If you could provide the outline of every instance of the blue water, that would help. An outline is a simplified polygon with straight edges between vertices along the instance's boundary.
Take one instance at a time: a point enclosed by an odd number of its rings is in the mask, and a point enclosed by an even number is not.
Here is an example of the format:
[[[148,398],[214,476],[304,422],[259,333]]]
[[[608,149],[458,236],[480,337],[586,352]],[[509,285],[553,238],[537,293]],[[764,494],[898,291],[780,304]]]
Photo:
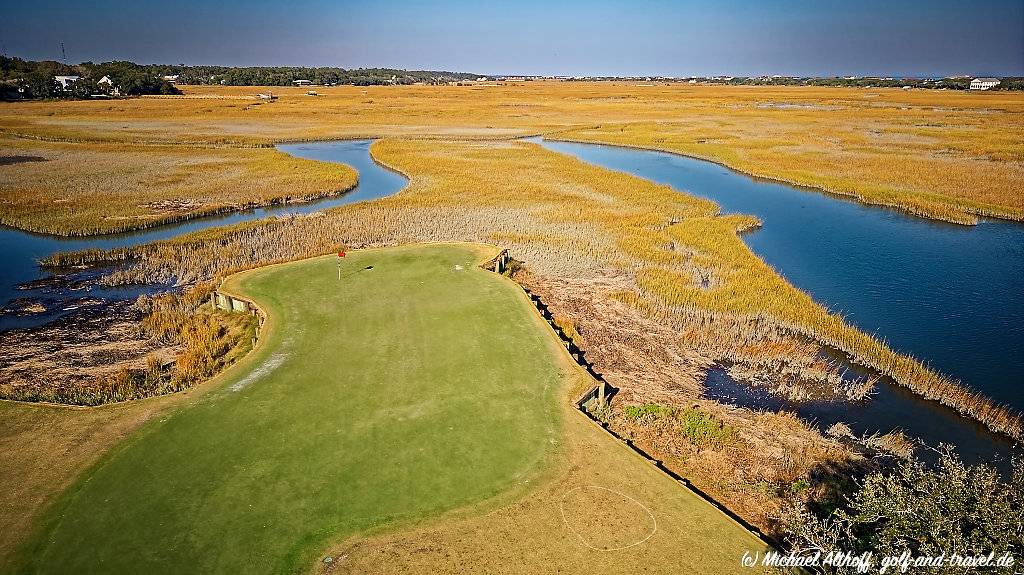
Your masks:
[[[393,194],[403,188],[407,181],[405,177],[374,162],[369,154],[370,139],[318,143],[279,145],[278,149],[298,157],[346,164],[359,171],[359,184],[346,194],[305,203],[274,206],[200,218],[141,231],[80,238],[67,238],[26,232],[0,225],[0,308],[7,307],[14,298],[67,299],[86,295],[82,293],[51,293],[45,288],[19,290],[16,286],[49,276],[49,272],[37,266],[39,259],[60,251],[74,251],[92,248],[105,249],[132,246],[169,238],[190,232],[280,215],[309,213],[354,202],[374,199]],[[0,330],[33,327],[56,319],[67,313],[58,303],[50,312],[24,316],[8,313],[0,315]],[[91,288],[87,296],[103,299],[132,299],[144,290],[142,287],[107,289]]]
[[[983,219],[977,226],[961,226],[920,218],[810,190],[750,177],[713,163],[667,153],[608,146],[533,140],[552,150],[577,157],[586,162],[636,175],[717,202],[724,212],[756,215],[764,226],[743,236],[749,247],[789,281],[829,309],[842,314],[852,324],[887,341],[894,349],[913,355],[942,372],[955,377],[1000,402],[1024,411],[1024,224]]]
[[[874,395],[868,400],[854,402],[846,401],[810,401],[794,402],[774,395],[762,388],[752,387],[732,379],[723,368],[715,367],[709,370],[705,383],[704,396],[717,401],[757,410],[792,412],[815,425],[824,433],[834,423],[844,423],[858,436],[901,431],[932,448],[945,444],[954,445],[960,458],[968,464],[991,463],[1009,477],[1012,459],[1023,454],[1022,448],[1009,438],[989,431],[984,425],[936,402],[926,400],[906,388],[884,381],[876,385]],[[925,461],[936,461],[936,453],[928,449],[916,449],[916,456]]]

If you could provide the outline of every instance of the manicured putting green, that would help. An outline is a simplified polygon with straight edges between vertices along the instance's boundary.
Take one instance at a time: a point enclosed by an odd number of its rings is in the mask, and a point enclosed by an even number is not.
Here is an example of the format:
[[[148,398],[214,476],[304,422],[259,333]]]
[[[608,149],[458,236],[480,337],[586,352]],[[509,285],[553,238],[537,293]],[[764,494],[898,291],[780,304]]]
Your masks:
[[[336,256],[285,264],[233,277],[228,288],[254,298],[273,318],[273,327],[245,367],[165,419],[152,423],[106,458],[59,500],[26,554],[28,571],[70,573],[233,573],[289,572],[307,568],[329,541],[394,522],[425,518],[499,494],[539,473],[562,424],[554,395],[560,378],[555,349],[515,285],[476,267],[485,254],[476,246],[431,245],[351,252],[342,261],[342,280],[338,279]]]

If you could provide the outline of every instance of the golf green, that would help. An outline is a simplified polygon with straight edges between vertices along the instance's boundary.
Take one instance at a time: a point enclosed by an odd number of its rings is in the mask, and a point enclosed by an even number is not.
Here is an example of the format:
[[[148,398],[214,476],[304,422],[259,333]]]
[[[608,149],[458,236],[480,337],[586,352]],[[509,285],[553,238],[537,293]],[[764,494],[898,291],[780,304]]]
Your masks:
[[[351,252],[345,258],[323,257],[246,272],[230,279],[226,289],[253,299],[272,317],[260,346],[241,364],[167,417],[149,424],[103,459],[58,500],[23,555],[25,571],[74,573],[259,573],[304,571],[330,541],[370,530],[420,520],[487,499],[522,485],[542,472],[556,445],[562,424],[555,396],[561,380],[555,346],[516,285],[476,266],[488,254],[478,245],[428,245]]]

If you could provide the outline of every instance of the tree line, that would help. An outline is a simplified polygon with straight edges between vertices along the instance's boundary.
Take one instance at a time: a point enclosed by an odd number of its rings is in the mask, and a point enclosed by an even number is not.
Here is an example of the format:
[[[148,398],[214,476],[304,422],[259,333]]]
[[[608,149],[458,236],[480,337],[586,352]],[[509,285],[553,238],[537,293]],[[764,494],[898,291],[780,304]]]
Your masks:
[[[881,87],[962,90],[969,90],[973,77],[925,78],[836,77],[803,77],[787,76],[757,77],[733,77],[729,76],[705,77],[635,77],[607,76],[584,76],[563,79],[570,81],[623,81],[691,82],[706,84],[774,86],[811,86],[877,88]],[[989,90],[1024,90],[1024,77],[1002,77],[999,84]]]
[[[879,87],[964,90],[970,89],[972,77],[930,78],[893,78],[859,77],[855,78],[843,77],[818,77],[812,78],[802,77],[755,77],[753,78],[734,78],[720,83],[747,85],[800,85],[842,87],[855,87],[868,88]],[[1000,84],[991,90],[1019,90],[1024,89],[1024,78],[1018,77],[1002,77]]]
[[[425,83],[434,84],[477,79],[478,74],[441,71],[425,71],[378,68],[347,69],[336,67],[243,67],[148,64],[144,65],[126,61],[99,63],[85,62],[73,65],[52,61],[31,61],[12,57],[0,56],[0,99],[83,98],[99,95],[115,95],[130,96],[150,94],[173,94],[180,93],[174,84],[252,86],[291,86],[296,80],[305,80],[318,85],[348,84],[357,86]],[[55,76],[79,76],[79,80],[62,85],[55,80]],[[105,76],[110,79],[110,83],[99,83]]]
[[[178,75],[177,82],[185,84],[218,84],[238,86],[279,86],[292,85],[295,80],[306,80],[319,85],[333,85],[344,84],[361,86],[374,85],[405,85],[419,83],[434,84],[477,79],[478,74],[441,71],[415,71],[384,68],[370,68],[348,69],[333,67],[231,67],[209,66],[154,66],[166,75]]]
[[[119,61],[96,64],[89,62],[73,65],[52,61],[29,61],[0,55],[0,99],[86,98],[98,95],[113,95],[134,96],[152,94],[180,94],[173,84],[152,71],[149,67],[125,61]],[[78,76],[77,80],[63,84],[55,79],[59,76]],[[101,82],[106,77],[110,82]]]

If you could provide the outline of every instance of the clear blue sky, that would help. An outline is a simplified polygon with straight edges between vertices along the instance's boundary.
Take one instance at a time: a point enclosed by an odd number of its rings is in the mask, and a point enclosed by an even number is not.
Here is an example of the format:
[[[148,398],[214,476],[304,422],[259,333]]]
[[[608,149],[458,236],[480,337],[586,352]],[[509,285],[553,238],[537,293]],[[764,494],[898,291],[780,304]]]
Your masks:
[[[316,65],[456,70],[469,72],[571,75],[952,75],[1024,75],[1024,0],[816,0],[692,0],[486,1],[454,0],[422,1],[385,0],[347,1],[181,0],[42,0],[5,3],[0,21],[0,46],[6,54],[31,59],[59,59],[62,40],[70,62],[127,59],[145,63],[248,65]]]

